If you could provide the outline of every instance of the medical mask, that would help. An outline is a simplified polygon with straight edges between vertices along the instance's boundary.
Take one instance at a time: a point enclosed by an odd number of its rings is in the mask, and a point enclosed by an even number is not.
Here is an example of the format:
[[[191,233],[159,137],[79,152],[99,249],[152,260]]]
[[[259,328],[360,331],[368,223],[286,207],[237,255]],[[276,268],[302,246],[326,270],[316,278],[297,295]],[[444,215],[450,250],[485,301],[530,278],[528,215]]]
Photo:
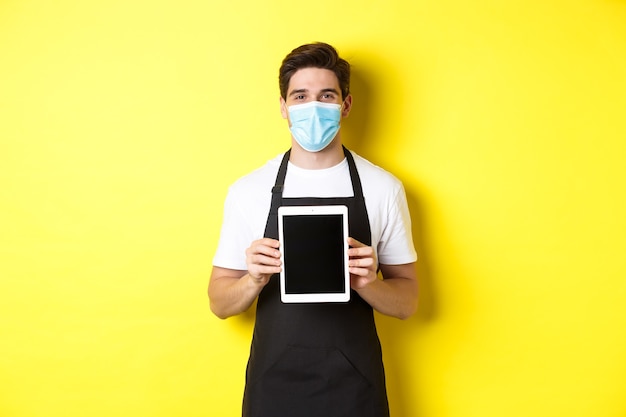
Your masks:
[[[324,103],[317,101],[313,101],[308,103],[293,105],[288,107],[289,117],[291,124],[290,130],[297,143],[304,149],[310,152],[318,152],[322,150],[330,144],[336,135],[340,127],[341,111],[342,105],[333,103]]]

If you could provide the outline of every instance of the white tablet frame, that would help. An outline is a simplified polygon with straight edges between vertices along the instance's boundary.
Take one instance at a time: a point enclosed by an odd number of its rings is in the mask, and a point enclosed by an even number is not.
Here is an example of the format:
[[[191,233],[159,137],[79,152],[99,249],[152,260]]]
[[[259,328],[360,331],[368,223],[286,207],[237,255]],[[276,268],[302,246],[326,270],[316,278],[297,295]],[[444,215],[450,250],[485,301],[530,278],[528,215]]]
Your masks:
[[[280,275],[280,281],[281,301],[284,303],[312,303],[335,302],[348,302],[350,299],[350,283],[348,247],[347,239],[349,235],[348,226],[348,208],[344,205],[324,205],[320,206],[279,206],[278,213],[279,249],[281,256],[282,267]],[[342,216],[343,251],[344,257],[344,291],[335,293],[286,293],[286,276],[288,267],[284,262],[284,243],[283,216],[290,216],[325,215],[336,215],[338,214]]]

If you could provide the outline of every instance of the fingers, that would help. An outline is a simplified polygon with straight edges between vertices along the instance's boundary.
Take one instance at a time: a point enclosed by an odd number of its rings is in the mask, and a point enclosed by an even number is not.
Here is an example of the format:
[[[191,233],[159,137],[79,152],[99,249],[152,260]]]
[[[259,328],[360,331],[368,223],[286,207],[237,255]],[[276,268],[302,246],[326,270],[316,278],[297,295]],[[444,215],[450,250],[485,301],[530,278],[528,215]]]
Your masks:
[[[350,247],[348,251],[349,259],[349,271],[351,275],[351,284],[352,288],[357,289],[363,288],[376,279],[377,263],[375,251],[371,246],[366,245],[359,241],[353,238],[348,238],[348,243]]]
[[[359,247],[365,247],[366,245],[355,239],[351,237],[348,237],[347,240],[349,246],[354,248]]]
[[[356,260],[357,258],[361,260],[370,259],[372,260],[371,264],[369,263],[361,263],[355,262],[354,265],[350,262],[350,266],[363,266],[368,267],[376,264],[376,255],[374,249],[370,246],[368,246],[353,238],[349,237],[347,241],[350,247],[348,250],[348,255],[351,261]]]
[[[273,258],[280,258],[279,245],[279,241],[274,239],[267,238],[263,238],[252,242],[250,247],[246,251],[246,257],[260,255]]]
[[[278,250],[279,244],[278,240],[267,238],[263,238],[252,242],[250,247],[246,250],[246,262],[248,267],[248,271],[251,277],[257,280],[266,280],[270,276],[281,271],[280,251]]]
[[[349,267],[355,269],[354,273],[361,275],[356,270],[361,269],[372,270],[374,265],[374,259],[370,257],[371,258],[366,258],[350,259],[349,262]]]

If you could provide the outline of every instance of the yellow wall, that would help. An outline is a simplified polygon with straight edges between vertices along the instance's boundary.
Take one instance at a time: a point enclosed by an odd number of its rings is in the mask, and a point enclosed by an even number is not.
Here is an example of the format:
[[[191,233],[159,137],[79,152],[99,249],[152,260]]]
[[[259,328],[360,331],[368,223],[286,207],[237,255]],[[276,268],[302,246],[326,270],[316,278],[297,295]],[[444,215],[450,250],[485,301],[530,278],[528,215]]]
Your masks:
[[[414,218],[415,241],[420,252],[421,311],[406,322],[379,317],[393,417],[623,417],[626,413],[625,381],[626,369],[626,199],[626,2],[619,0],[431,1],[365,0],[300,2],[264,1],[151,1],[5,0],[0,3],[0,415],[4,417],[195,416],[238,416],[251,330],[251,316],[221,321],[210,315],[205,291],[220,226],[223,197],[230,182],[287,148],[289,135],[278,108],[277,68],[284,55],[298,44],[322,39],[335,45],[354,65],[354,111],[345,126],[348,145],[404,180]]]

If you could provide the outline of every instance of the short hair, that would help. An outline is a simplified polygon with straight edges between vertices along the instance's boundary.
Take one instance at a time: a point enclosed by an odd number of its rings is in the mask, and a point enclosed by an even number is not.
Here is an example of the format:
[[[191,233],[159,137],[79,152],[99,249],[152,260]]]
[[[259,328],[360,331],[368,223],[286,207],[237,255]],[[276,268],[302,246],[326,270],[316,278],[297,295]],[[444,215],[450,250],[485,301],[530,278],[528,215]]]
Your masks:
[[[280,93],[283,99],[286,99],[289,83],[292,76],[299,70],[305,68],[317,68],[332,70],[338,78],[343,100],[350,94],[350,64],[345,60],[340,58],[334,47],[328,44],[320,42],[317,42],[300,46],[292,51],[285,57],[279,70],[279,83]]]

